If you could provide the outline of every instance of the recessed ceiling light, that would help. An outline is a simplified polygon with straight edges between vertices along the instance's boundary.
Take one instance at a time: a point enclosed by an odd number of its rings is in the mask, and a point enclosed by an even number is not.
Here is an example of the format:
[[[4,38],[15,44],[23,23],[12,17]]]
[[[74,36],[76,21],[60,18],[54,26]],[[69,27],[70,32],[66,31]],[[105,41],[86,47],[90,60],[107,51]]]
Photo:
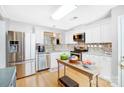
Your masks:
[[[76,17],[73,17],[73,19],[77,19],[79,17],[74,16]]]
[[[75,16],[71,18],[70,21],[72,21],[78,19],[80,17]]]

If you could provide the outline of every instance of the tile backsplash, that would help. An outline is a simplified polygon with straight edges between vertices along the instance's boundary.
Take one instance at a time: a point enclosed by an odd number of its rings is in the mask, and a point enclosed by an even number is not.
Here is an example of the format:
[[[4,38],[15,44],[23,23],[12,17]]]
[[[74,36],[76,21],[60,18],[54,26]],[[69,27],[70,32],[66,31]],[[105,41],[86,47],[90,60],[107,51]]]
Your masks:
[[[63,44],[59,45],[45,45],[46,52],[55,51],[64,51],[68,50],[69,51],[73,51],[74,50],[74,46],[76,45],[73,44]]]
[[[111,55],[112,53],[112,43],[88,43],[90,44],[85,44],[85,47],[88,47],[88,52],[93,53],[105,53]],[[64,51],[68,50],[69,51],[73,51],[74,50],[74,46],[81,46],[81,44],[64,44],[62,45],[45,45],[45,48],[46,52],[57,51]],[[83,45],[84,47],[84,44]]]

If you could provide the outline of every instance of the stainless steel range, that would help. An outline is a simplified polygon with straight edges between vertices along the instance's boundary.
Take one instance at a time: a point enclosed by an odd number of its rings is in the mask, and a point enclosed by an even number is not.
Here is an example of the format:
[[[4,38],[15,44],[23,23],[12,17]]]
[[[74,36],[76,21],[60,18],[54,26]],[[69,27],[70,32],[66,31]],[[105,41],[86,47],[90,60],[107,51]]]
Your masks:
[[[7,52],[8,56],[8,66],[16,66],[17,74],[17,78],[21,78],[26,76],[31,75],[35,73],[35,34],[30,32],[20,32],[8,31],[8,38],[7,36],[8,40],[7,42],[8,44],[8,52],[7,50],[8,54]]]
[[[82,61],[82,52],[76,51],[70,51],[72,57],[74,55],[78,57],[79,61]]]
[[[82,53],[84,52],[88,52],[88,47],[84,48],[78,47],[74,47],[74,51],[70,51],[71,56],[74,55],[78,57],[79,61],[80,61],[84,60],[82,58]]]

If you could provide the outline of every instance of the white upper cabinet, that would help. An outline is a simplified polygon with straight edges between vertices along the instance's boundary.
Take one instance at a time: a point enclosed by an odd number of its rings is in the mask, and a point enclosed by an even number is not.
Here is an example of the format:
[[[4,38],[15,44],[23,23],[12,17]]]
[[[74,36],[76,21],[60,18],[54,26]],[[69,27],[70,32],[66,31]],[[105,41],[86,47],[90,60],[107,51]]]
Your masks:
[[[36,28],[35,34],[36,32],[36,43],[39,43],[44,44],[44,33],[43,35],[44,32],[37,29]]]
[[[108,23],[100,24],[90,27],[85,28],[87,29],[79,29],[76,31],[72,31],[66,32],[66,38],[65,43],[68,44],[72,44],[77,43],[73,41],[73,34],[76,33],[74,34],[78,33],[82,33],[85,32],[86,34],[86,43],[99,43],[112,42],[111,37],[111,27],[110,23],[106,22]]]
[[[98,26],[94,27],[93,27],[91,31],[92,31],[93,35],[92,33],[92,37],[93,43],[100,43],[101,41],[101,34],[100,27]]]
[[[66,38],[65,43],[67,44],[71,44],[75,43],[73,40],[73,34],[80,33],[81,33],[85,32],[86,34],[86,43],[102,43],[111,42],[112,40],[111,41],[112,36],[111,38],[111,31],[112,33],[111,28],[111,22],[110,18],[102,20],[101,20],[98,22],[84,26],[83,25],[74,29],[77,29],[75,31],[73,30],[66,32]]]
[[[67,32],[66,32],[65,36],[66,34],[65,39],[65,44],[74,44],[78,42],[73,41],[73,33],[70,31],[69,31]]]
[[[35,59],[35,33],[27,32],[25,32],[25,59]]]
[[[112,42],[111,35],[111,24],[109,23],[104,23],[106,24],[102,24],[101,27],[101,42]]]
[[[87,43],[92,43],[93,42],[92,38],[93,36],[92,35],[93,31],[92,33],[91,29],[87,29],[85,33],[86,33],[86,38],[85,36],[86,42]]]
[[[101,42],[101,34],[100,27],[98,26],[94,26],[96,27],[92,27],[85,30],[86,34],[86,43],[97,43]]]

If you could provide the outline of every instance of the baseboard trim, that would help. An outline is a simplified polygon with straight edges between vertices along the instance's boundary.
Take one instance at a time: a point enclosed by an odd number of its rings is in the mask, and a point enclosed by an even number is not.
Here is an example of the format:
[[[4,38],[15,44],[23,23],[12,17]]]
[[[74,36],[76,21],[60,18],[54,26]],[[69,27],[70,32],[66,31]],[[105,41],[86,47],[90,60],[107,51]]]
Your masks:
[[[111,86],[114,87],[120,87],[116,84],[111,82]]]

